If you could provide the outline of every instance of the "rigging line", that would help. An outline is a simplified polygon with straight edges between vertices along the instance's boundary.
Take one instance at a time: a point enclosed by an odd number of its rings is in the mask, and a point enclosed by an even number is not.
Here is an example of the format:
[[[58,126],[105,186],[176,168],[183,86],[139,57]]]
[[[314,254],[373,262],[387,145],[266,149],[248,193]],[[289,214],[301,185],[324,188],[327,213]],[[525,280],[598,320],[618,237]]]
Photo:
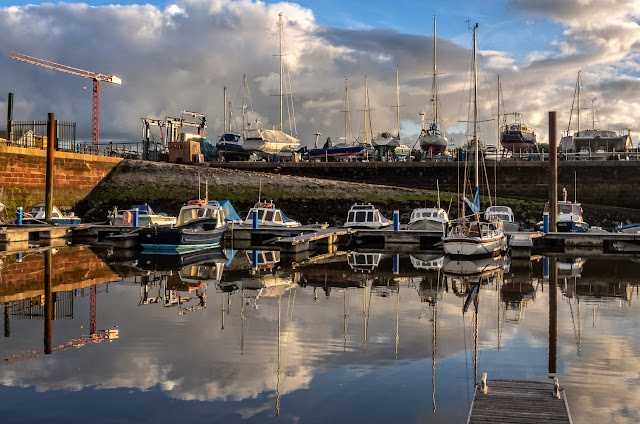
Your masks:
[[[493,205],[491,193],[490,184],[488,177],[484,155],[482,155],[482,162],[484,173],[485,178],[486,182],[487,192],[490,202],[490,205]]]
[[[487,74],[484,68],[484,65],[482,55],[478,55],[480,59],[480,63],[482,71],[483,77],[484,75],[485,86],[487,93],[487,99],[492,99],[489,89],[489,84],[487,78]],[[490,108],[491,114],[491,116],[494,116],[494,108],[491,100],[488,100]],[[487,121],[491,121],[494,119],[490,119]],[[478,46],[478,51],[480,50]]]

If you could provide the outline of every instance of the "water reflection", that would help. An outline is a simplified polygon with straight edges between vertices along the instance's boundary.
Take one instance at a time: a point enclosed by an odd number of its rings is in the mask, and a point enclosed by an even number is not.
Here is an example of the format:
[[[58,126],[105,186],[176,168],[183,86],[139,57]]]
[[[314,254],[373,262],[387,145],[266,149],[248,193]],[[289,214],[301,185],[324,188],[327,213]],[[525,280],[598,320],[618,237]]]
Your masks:
[[[136,421],[136,415],[126,411],[149,399],[159,400],[147,418],[159,421],[202,420],[231,422],[358,421],[371,422],[410,421],[461,422],[466,418],[478,374],[488,371],[490,378],[545,379],[556,372],[565,385],[575,421],[635,421],[635,401],[640,395],[634,379],[639,375],[640,337],[634,335],[640,313],[636,305],[638,264],[619,260],[590,258],[582,263],[580,278],[557,278],[551,257],[548,276],[543,278],[542,261],[535,261],[523,272],[511,269],[508,257],[477,261],[451,261],[424,251],[409,255],[364,251],[339,253],[293,268],[279,252],[211,250],[173,258],[135,253],[126,260],[114,260],[114,253],[75,247],[61,249],[51,256],[51,302],[45,301],[45,255],[25,254],[21,260],[2,258],[0,296],[5,318],[5,335],[0,351],[6,362],[0,368],[0,389],[25,402],[42,402],[59,422],[73,417],[69,403],[85,397],[99,403],[106,396],[117,398],[123,409],[103,412],[106,421]],[[95,307],[96,334],[117,329],[111,344],[90,342],[92,297]],[[49,316],[52,355],[44,357],[47,333],[42,330]],[[6,360],[31,350],[41,352],[28,361]],[[7,406],[8,416],[19,416],[18,407]],[[587,383],[593,375],[602,382],[599,388]],[[45,417],[34,409],[32,422]],[[82,343],[82,348],[55,349]],[[43,312],[49,302],[51,314]]]

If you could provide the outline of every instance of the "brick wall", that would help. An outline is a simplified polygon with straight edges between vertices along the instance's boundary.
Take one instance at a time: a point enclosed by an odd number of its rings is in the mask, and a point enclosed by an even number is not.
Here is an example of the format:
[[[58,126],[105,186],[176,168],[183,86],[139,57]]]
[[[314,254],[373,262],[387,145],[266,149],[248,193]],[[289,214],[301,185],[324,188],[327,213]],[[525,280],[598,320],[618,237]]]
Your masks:
[[[46,150],[24,148],[9,146],[0,146],[0,188],[4,187],[3,203],[7,204],[13,212],[17,206],[21,206],[28,211],[36,203],[44,202],[45,198],[46,163]],[[53,201],[56,206],[73,208],[75,204],[86,196],[121,160],[120,158],[104,157],[64,152],[55,152],[54,158],[53,183]]]

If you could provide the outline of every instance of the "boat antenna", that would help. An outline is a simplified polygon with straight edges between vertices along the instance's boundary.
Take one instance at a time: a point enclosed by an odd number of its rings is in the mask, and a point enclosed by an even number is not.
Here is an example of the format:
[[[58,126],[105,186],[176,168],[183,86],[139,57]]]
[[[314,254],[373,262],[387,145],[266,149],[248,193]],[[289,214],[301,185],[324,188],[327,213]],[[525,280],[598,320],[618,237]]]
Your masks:
[[[205,176],[205,201],[208,202],[208,178],[209,177]]]
[[[577,171],[574,171],[574,203],[577,203]]]
[[[437,178],[437,194],[438,202],[438,206],[439,210],[441,208],[440,203],[439,185],[439,180]]]
[[[261,196],[261,190],[262,182],[262,178],[260,178],[259,183],[259,189],[258,202],[260,202]]]

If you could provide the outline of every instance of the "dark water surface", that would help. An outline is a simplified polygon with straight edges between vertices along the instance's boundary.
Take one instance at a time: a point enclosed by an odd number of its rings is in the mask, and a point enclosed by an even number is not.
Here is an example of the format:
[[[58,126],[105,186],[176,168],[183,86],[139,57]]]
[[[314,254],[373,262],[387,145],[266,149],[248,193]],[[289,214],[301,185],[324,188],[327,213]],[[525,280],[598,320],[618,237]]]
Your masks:
[[[640,346],[638,290],[639,264],[626,257],[558,258],[557,288],[544,275],[544,259],[517,263],[506,258],[495,272],[491,263],[453,263],[433,254],[398,255],[390,252],[328,255],[316,264],[293,264],[277,252],[210,251],[180,258],[124,252],[97,252],[86,246],[73,246],[42,252],[0,257],[0,308],[4,316],[4,335],[0,340],[0,416],[3,422],[136,422],[376,423],[397,422],[459,423],[467,420],[476,379],[487,373],[489,379],[547,380],[555,370],[566,392],[574,423],[640,423]],[[443,270],[484,269],[486,276],[469,278],[446,274]],[[48,313],[45,286],[48,269],[53,293]]]

